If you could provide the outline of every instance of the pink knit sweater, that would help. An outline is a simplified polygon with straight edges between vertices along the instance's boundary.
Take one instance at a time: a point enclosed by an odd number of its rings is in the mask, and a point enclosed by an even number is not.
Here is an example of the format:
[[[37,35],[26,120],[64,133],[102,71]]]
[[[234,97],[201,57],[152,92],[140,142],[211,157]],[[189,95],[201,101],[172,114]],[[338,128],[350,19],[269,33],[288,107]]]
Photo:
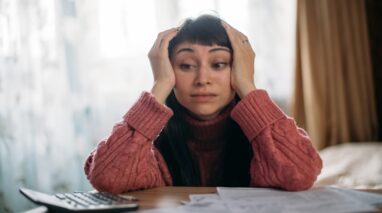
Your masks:
[[[293,191],[304,190],[310,188],[320,173],[322,166],[321,159],[304,130],[297,127],[293,119],[286,116],[272,101],[266,92],[258,89],[250,93],[234,106],[231,112],[231,116],[239,125],[248,139],[255,154],[251,161],[250,172],[250,187],[275,187]],[[118,193],[141,189],[172,185],[172,178],[164,160],[159,151],[154,147],[153,143],[172,115],[172,111],[167,107],[158,103],[150,93],[144,92],[139,99],[126,114],[122,122],[115,125],[111,134],[106,140],[100,142],[87,159],[85,165],[85,172],[90,182],[97,190]],[[210,169],[203,165],[201,171],[201,175]],[[207,181],[201,176],[202,183]],[[195,151],[195,147],[191,147],[191,151]],[[198,162],[204,162],[200,158]],[[208,177],[208,173],[203,176]]]

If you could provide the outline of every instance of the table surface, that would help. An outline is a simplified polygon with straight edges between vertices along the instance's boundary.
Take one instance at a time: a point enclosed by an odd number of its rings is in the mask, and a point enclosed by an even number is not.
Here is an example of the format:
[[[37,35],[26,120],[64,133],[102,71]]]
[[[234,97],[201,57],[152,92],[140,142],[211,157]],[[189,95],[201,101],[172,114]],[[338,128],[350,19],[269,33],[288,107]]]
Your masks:
[[[139,204],[140,206],[137,212],[145,210],[161,208],[174,207],[181,205],[182,201],[189,201],[189,194],[199,194],[216,193],[216,187],[159,187],[161,188],[156,188],[145,190],[137,191],[126,193],[126,195],[131,195],[136,196],[139,200]],[[46,207],[39,207],[26,212],[29,213],[38,213],[47,212]],[[359,190],[361,191],[365,191],[380,194],[382,194],[382,190]],[[382,208],[377,212],[382,213]]]
[[[131,192],[126,194],[136,196],[139,200],[139,211],[150,209],[172,207],[180,206],[182,201],[189,201],[189,194],[199,194],[216,193],[216,187],[161,187],[159,188],[155,188],[146,190]]]

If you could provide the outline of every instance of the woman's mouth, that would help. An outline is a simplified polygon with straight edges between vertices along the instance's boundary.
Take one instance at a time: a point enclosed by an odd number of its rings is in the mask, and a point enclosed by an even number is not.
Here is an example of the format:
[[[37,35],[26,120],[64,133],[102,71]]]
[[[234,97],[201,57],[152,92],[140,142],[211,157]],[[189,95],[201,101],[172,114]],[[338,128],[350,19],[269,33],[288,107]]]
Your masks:
[[[196,101],[197,102],[209,102],[216,98],[217,96],[216,94],[212,93],[195,93],[190,95],[192,99]]]

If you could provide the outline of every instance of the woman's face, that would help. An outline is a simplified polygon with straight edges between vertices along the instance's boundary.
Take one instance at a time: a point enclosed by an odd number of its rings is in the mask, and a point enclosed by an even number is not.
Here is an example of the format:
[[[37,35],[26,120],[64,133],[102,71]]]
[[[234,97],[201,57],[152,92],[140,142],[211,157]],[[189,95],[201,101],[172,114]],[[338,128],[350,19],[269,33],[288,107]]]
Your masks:
[[[175,75],[176,82],[174,90],[175,95],[179,103],[187,109],[193,115],[197,118],[203,120],[208,120],[217,116],[225,106],[226,106],[233,100],[235,93],[230,84],[231,74],[231,53],[229,48],[217,45],[209,46],[197,44],[193,44],[188,42],[184,42],[179,44],[174,48],[172,60],[171,60]]]

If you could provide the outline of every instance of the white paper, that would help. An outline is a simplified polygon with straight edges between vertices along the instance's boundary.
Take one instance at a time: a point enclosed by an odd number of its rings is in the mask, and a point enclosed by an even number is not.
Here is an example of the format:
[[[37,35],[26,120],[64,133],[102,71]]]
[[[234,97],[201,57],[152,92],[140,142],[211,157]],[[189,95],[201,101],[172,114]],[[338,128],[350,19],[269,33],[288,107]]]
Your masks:
[[[374,205],[382,205],[382,195],[357,191],[353,190],[328,187],[317,187],[306,191],[296,192],[290,192],[272,189],[258,188],[235,188],[217,187],[218,194],[196,194],[190,195],[190,201],[181,206],[174,208],[168,208],[144,211],[146,213],[189,213],[193,212],[204,213],[245,213],[249,212],[270,213],[290,213],[305,212],[314,213],[329,212],[333,213],[356,212],[368,212],[377,210]]]
[[[227,207],[221,198],[215,193],[216,194],[200,194],[190,195],[190,202],[184,203],[184,205],[174,208],[167,208],[155,210],[153,210],[143,211],[146,213],[196,213],[194,212],[201,213],[230,213],[229,209]]]
[[[272,189],[256,188],[232,188],[218,187],[218,193],[219,195],[232,212],[244,213],[249,212],[303,212],[348,212],[371,211],[375,211],[376,209],[375,204],[382,203],[382,196],[363,192],[358,193],[351,190],[339,189],[328,187],[314,188],[306,191],[296,192],[290,192]]]
[[[350,196],[358,200],[359,201],[365,202],[374,205],[381,206],[382,204],[382,195],[380,194],[373,193],[360,191],[358,190],[354,190],[344,189],[332,187],[331,189],[334,190],[336,190],[341,193],[347,196]]]

